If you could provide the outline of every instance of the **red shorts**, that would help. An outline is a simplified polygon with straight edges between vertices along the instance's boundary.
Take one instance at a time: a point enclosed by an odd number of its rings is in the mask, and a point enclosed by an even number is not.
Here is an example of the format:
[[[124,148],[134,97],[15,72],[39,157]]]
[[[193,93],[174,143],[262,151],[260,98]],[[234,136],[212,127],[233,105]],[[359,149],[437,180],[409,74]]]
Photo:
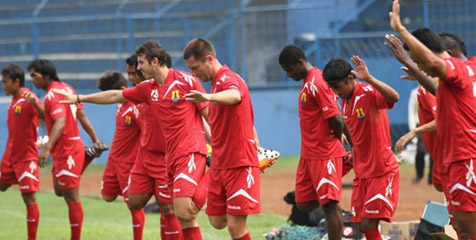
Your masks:
[[[352,216],[350,221],[360,223],[362,218],[377,219],[381,219],[385,221],[391,222],[396,209],[398,200],[400,175],[398,167],[379,177],[369,178],[363,179],[355,178],[353,182],[353,188],[351,204],[352,206],[351,210]]]
[[[442,184],[441,169],[440,165],[433,157],[432,179],[433,185],[439,188],[443,188]]]
[[[139,148],[136,159],[132,168],[130,176],[130,180],[128,192],[130,194],[149,194],[147,193],[155,194],[160,201],[168,203],[172,203],[171,194],[171,187],[167,183],[167,166],[164,153],[158,152],[152,152]]]
[[[450,218],[452,218],[452,210],[450,202],[451,200],[449,192],[449,179],[448,174],[441,174],[442,188],[444,194],[448,205],[447,204],[447,208]]]
[[[468,160],[459,161],[451,163],[448,169],[448,176],[449,202],[450,209],[454,211],[461,212],[476,212],[476,175],[474,171],[474,165],[476,164],[476,160],[470,159]]]
[[[234,215],[243,215],[260,214],[260,171],[259,167],[253,167],[247,166],[245,167],[241,167],[229,169],[210,169],[210,180],[206,212],[207,215],[215,216],[219,216],[227,214]]]
[[[80,185],[80,181],[84,163],[85,155],[84,146],[82,141],[77,141],[77,144],[70,154],[66,153],[62,155],[53,156],[53,164],[52,171],[53,181],[57,181],[61,189],[67,189],[78,188]]]
[[[317,201],[321,204],[325,204],[332,200],[339,201],[341,200],[342,183],[342,165],[343,159],[341,157],[327,160],[308,160],[301,158],[297,169],[295,186],[296,194],[296,202],[300,202]]]
[[[168,181],[173,190],[173,198],[184,197],[192,197],[194,194],[197,186],[204,174],[205,169],[206,165],[206,156],[197,152],[176,159],[168,162]]]
[[[129,178],[133,163],[127,163],[111,160],[109,160],[106,165],[103,175],[101,183],[101,194],[104,196],[117,196],[121,195],[126,198],[127,197],[128,183]]]
[[[38,164],[37,160],[24,161],[13,163],[4,158],[0,164],[0,183],[11,185],[18,184],[21,192],[24,193],[35,192],[39,190],[39,171]]]

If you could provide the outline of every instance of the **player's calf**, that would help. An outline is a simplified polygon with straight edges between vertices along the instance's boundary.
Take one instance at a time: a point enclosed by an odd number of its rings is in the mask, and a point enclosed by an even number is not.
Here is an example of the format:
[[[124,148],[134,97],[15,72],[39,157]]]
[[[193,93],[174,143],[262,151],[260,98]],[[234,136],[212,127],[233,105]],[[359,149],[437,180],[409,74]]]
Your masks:
[[[231,237],[234,239],[238,239],[242,237],[248,233],[246,226],[247,215],[227,215],[228,227],[229,232]]]
[[[340,240],[342,237],[343,220],[342,217],[341,209],[339,205],[339,202],[333,200],[323,205],[323,209],[325,213],[328,227],[328,235],[330,240],[335,240],[339,239]]]
[[[8,184],[0,183],[0,191],[2,192],[4,192],[12,185]]]
[[[455,224],[457,229],[458,229],[459,237],[464,240],[470,240],[476,238],[476,212],[463,212],[453,211],[453,215]]]

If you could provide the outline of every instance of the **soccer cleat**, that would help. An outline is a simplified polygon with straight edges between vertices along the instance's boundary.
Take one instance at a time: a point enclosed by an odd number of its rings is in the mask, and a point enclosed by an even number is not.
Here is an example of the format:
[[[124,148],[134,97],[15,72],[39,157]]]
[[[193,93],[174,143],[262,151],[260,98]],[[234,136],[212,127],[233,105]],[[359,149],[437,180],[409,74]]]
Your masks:
[[[105,151],[109,149],[109,147],[107,143],[103,142],[99,142],[90,147],[85,147],[85,153],[86,157],[93,158],[100,157],[103,151]]]
[[[265,173],[264,172],[265,169],[270,167],[271,166],[277,161],[280,156],[280,154],[278,151],[265,149],[264,148],[260,148],[259,147],[258,152],[259,165],[261,173]]]

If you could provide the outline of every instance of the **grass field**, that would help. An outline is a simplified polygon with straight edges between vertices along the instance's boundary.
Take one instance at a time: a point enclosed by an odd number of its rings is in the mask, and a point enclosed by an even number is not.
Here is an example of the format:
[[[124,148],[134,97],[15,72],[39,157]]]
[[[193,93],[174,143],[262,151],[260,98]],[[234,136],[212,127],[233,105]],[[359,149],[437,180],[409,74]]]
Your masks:
[[[82,239],[132,239],[131,220],[129,212],[123,202],[119,201],[112,203],[106,203],[98,199],[83,196],[82,201],[84,212],[84,221],[83,226]],[[37,197],[40,208],[40,222],[38,235],[38,239],[50,240],[59,239],[69,239],[70,232],[66,205],[63,199],[56,197],[53,193],[45,192],[39,192]],[[12,189],[0,195],[0,239],[16,240],[19,239],[26,239],[26,231],[25,208],[19,192],[17,189]],[[248,226],[253,239],[260,239],[262,234],[269,231],[274,226],[278,226],[285,223],[285,218],[266,214],[264,215],[250,216]],[[204,239],[228,239],[228,232],[225,230],[220,231],[213,229],[208,222],[206,215],[202,212],[199,217],[199,221]],[[146,214],[146,226],[144,232],[144,239],[160,239],[159,218],[159,214]]]
[[[82,239],[132,239],[131,221],[129,212],[122,201],[117,201],[113,203],[106,203],[98,198],[103,165],[91,165],[83,175],[81,188],[84,218]],[[249,216],[248,227],[253,239],[264,239],[261,235],[274,227],[278,227],[285,224],[286,219],[290,212],[291,206],[283,202],[282,198],[287,191],[291,191],[294,187],[294,179],[298,158],[287,158],[283,157],[271,168],[266,171],[261,178],[261,198],[263,215]],[[69,239],[70,232],[66,205],[63,199],[56,197],[52,192],[50,167],[41,169],[41,191],[37,195],[41,213],[38,239],[50,240],[57,239]],[[400,166],[401,175],[399,204],[394,219],[398,221],[407,220],[417,220],[421,216],[425,204],[427,200],[441,201],[442,196],[434,190],[432,186],[422,183],[415,185],[410,182],[414,175],[414,165],[404,164]],[[0,240],[6,239],[11,240],[26,239],[26,233],[25,208],[19,192],[15,187],[5,192],[0,194]],[[199,222],[205,240],[223,239],[230,239],[226,230],[219,231],[212,228],[208,222],[206,215],[202,212],[199,217]],[[146,218],[146,226],[144,232],[144,239],[160,239],[159,226],[159,214],[148,214]],[[346,210],[350,209],[350,201],[351,189],[343,189],[341,206]],[[353,177],[352,172],[344,178],[344,182],[349,183]]]

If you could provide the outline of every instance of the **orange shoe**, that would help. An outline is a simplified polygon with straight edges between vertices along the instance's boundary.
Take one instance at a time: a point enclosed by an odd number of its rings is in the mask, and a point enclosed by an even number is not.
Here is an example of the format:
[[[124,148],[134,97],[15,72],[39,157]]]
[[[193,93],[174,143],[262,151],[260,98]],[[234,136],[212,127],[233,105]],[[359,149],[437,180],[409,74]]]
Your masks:
[[[261,173],[265,173],[264,172],[265,169],[270,167],[277,161],[280,156],[280,154],[278,151],[265,149],[264,148],[260,148],[259,147],[258,152],[259,165]]]

